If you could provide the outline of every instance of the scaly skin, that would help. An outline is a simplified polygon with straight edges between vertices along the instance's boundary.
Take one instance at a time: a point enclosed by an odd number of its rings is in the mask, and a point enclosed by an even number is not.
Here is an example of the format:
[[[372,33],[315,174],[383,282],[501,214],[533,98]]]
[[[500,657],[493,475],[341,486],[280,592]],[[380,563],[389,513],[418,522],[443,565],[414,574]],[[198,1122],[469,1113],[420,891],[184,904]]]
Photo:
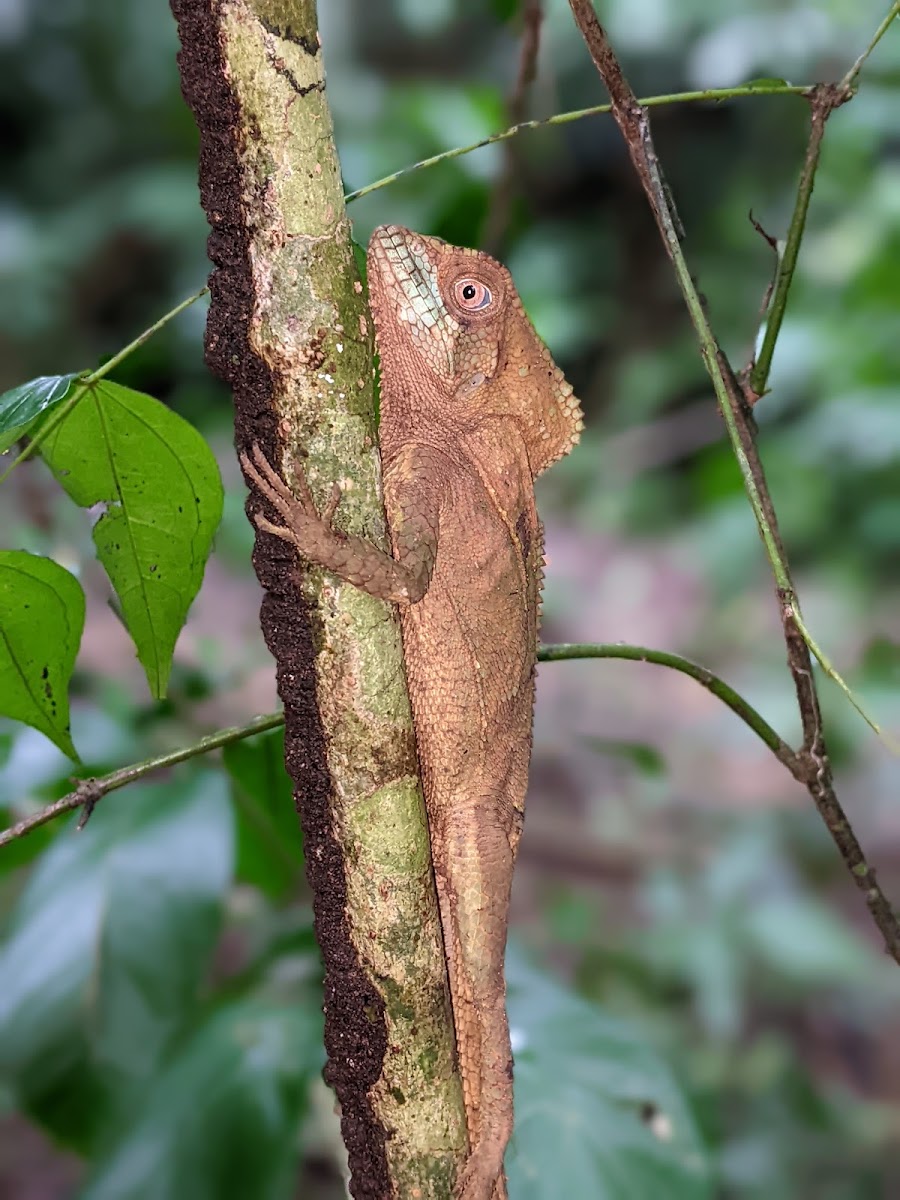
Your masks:
[[[457,1200],[506,1200],[503,1157],[512,1129],[512,1069],[503,968],[513,867],[522,827],[530,755],[544,534],[535,507],[533,483],[538,474],[572,448],[582,427],[579,404],[528,320],[507,270],[489,256],[389,225],[375,230],[367,253],[370,300],[381,363],[381,446],[385,501],[394,556],[331,527],[338,491],[320,517],[298,465],[292,493],[256,448],[242,460],[245,471],[278,513],[283,525],[256,514],[257,525],[295,544],[300,553],[370,593],[399,604],[404,653],[425,794],[471,1150],[457,1183]]]

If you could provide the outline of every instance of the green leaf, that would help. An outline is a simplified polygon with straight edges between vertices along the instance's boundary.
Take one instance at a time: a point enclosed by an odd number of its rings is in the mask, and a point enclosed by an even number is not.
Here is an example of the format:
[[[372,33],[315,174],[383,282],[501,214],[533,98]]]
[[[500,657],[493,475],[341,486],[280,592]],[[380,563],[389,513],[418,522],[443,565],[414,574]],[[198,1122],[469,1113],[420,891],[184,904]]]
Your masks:
[[[0,948],[0,1029],[0,1074],[16,1092],[19,1103],[55,1135],[83,1149],[90,1147],[135,1088],[156,1071],[158,1061],[196,1005],[199,987],[219,929],[221,901],[231,879],[233,850],[232,817],[222,774],[202,771],[182,783],[130,788],[128,793],[105,798],[82,833],[71,837],[74,822],[57,838],[35,868],[13,914],[7,938]]]
[[[294,892],[303,867],[303,850],[300,824],[293,801],[293,788],[284,766],[284,737],[283,728],[226,746],[223,751],[224,763],[235,784],[234,795],[237,817],[237,878],[256,886],[275,899]]]
[[[65,754],[77,761],[78,756],[71,739],[67,690],[84,627],[85,601],[81,586],[71,574],[52,560],[22,551],[1,551],[0,556],[0,713],[33,727],[45,735]]]
[[[510,1021],[515,1059],[516,1127],[506,1159],[511,1195],[518,1200],[556,1200],[563,1196],[608,1200],[663,1197],[667,1200],[705,1200],[713,1194],[709,1167],[688,1107],[663,1063],[629,1026],[604,1014],[600,1009],[553,984],[513,952],[507,957]]]
[[[117,593],[124,621],[135,644],[154,699],[164,697],[176,640],[199,587],[223,506],[223,490],[215,458],[203,438],[189,423],[152,397],[104,380],[93,385],[42,445],[41,452],[61,485],[76,503],[85,507],[104,506],[93,532],[97,553]]]
[[[65,399],[78,375],[71,374],[38,377],[0,395],[0,454],[5,453],[27,430],[40,415],[55,407]]]
[[[80,1193],[81,1200],[252,1200],[280,1200],[294,1193],[298,1148],[296,1132],[310,1086],[322,1066],[320,998],[310,991],[302,1003],[295,995],[287,1005],[254,998],[234,1003],[214,1015],[184,1044],[148,1087],[136,1114],[124,1126],[122,1135]]]

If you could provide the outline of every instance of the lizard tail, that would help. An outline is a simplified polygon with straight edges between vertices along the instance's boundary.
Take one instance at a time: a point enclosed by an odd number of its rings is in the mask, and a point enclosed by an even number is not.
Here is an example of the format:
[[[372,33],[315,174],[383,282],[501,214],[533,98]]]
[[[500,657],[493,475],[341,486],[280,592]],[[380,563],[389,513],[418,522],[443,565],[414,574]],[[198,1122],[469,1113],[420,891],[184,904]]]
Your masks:
[[[464,863],[449,863],[446,878],[436,871],[460,1070],[462,1080],[470,1154],[457,1182],[456,1200],[507,1200],[503,1167],[504,1152],[512,1132],[513,1108],[511,1050],[505,1000],[504,956],[510,894],[489,893],[474,881],[485,871],[479,847],[473,855],[469,848]],[[499,870],[492,860],[490,877],[511,880],[511,860],[508,870]],[[511,859],[509,840],[499,828],[497,846]]]

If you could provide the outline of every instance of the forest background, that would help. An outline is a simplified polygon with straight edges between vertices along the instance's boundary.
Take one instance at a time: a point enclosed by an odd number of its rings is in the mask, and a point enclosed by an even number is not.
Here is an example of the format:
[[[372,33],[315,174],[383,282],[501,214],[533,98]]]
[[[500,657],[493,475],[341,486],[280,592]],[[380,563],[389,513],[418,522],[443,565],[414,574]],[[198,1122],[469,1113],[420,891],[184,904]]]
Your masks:
[[[595,660],[541,666],[532,783],[514,909],[513,1028],[546,1036],[544,1088],[573,1056],[602,1077],[620,1058],[691,1115],[691,1136],[724,1198],[867,1200],[900,1192],[900,983],[807,795],[742,723],[694,680],[656,665]],[[317,965],[297,834],[274,732],[168,777],[107,798],[76,841],[62,822],[0,851],[0,1114],[0,1192],[21,1198],[237,1195],[338,1196],[336,1128],[322,1083]],[[542,128],[411,174],[350,207],[357,242],[384,220],[494,251],[508,263],[535,323],[582,399],[588,427],[582,445],[540,485],[549,554],[543,639],[638,643],[690,656],[727,678],[790,741],[798,725],[767,565],[676,284],[617,129],[608,115]],[[204,283],[206,224],[197,199],[197,131],[179,92],[174,21],[164,0],[1,0],[0,387],[100,363]],[[766,396],[757,407],[762,452],[809,627],[884,726],[900,727],[900,141],[900,37],[894,28],[864,67],[859,94],[830,118],[806,233]],[[226,488],[225,512],[203,585],[179,644],[167,700],[153,703],[91,548],[89,521],[60,494],[42,463],[26,464],[4,484],[5,545],[48,555],[80,575],[89,608],[73,689],[73,738],[92,771],[108,770],[276,708],[272,663],[260,637],[243,488],[231,444],[230,397],[202,365],[203,301],[197,302],[116,367],[115,380],[158,397],[197,426],[215,449]],[[546,3],[534,82],[516,90],[524,23],[516,0],[327,0],[319,14],[339,153],[348,192],[434,153],[476,141],[517,121],[603,103],[599,82],[563,0]],[[798,96],[759,96],[655,110],[652,129],[686,232],[685,248],[727,352],[743,363],[752,348],[774,257],[749,215],[774,237],[785,236],[806,144],[810,109]],[[804,83],[841,78],[885,14],[875,0],[821,0],[817,4],[612,0],[598,7],[638,96],[731,86],[762,77]],[[609,1097],[587,1088],[568,1099],[551,1091],[545,1138],[519,1135],[509,1154],[512,1173],[565,1155],[574,1195],[628,1196],[653,1177]],[[900,896],[900,767],[834,687],[821,687],[839,794],[889,896]],[[0,745],[0,818],[5,825],[67,790],[72,766],[39,732],[6,722]],[[146,909],[179,864],[197,886],[172,886],[180,936],[155,938]],[[140,1085],[141,1103],[98,1105],[99,1062]],[[139,946],[126,973],[96,947],[95,905],[108,943]],[[162,1161],[176,1180],[205,1180],[206,1191],[151,1190]],[[241,1130],[220,1157],[210,1149],[213,1128]],[[95,1005],[115,1021],[98,1052]],[[256,800],[261,787],[283,789],[271,812]],[[241,1054],[221,1032],[250,1029]],[[220,1102],[202,1111],[213,1078]]]

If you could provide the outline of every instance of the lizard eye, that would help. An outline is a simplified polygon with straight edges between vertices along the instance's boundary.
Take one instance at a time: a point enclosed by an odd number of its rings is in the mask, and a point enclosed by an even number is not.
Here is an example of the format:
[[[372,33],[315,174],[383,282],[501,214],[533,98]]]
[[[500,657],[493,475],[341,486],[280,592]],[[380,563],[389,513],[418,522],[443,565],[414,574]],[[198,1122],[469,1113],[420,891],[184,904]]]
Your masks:
[[[454,285],[454,299],[460,308],[469,311],[483,310],[491,304],[493,298],[490,289],[476,279],[467,277],[458,280]]]

